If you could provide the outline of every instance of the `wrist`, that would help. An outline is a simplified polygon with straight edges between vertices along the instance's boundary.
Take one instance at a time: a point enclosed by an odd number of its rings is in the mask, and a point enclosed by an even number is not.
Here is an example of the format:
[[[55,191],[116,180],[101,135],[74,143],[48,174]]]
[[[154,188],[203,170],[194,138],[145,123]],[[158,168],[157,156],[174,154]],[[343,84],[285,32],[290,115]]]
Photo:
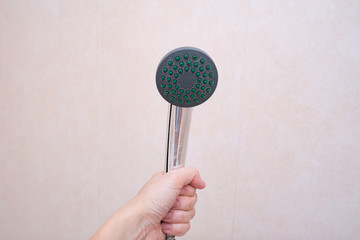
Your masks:
[[[145,237],[147,233],[147,225],[145,219],[144,210],[141,203],[140,199],[136,197],[129,202],[129,203],[124,206],[125,209],[123,217],[123,223],[124,221],[129,230],[129,234],[127,239],[145,239]]]
[[[143,239],[146,235],[146,229],[143,223],[143,214],[140,206],[135,199],[116,211],[105,223],[92,237],[91,240],[111,240],[115,239],[124,240]]]
[[[135,198],[128,203],[117,211],[115,213],[112,217],[117,224],[119,231],[122,235],[121,239],[143,239],[146,235],[146,225],[144,222],[144,212],[138,199]]]

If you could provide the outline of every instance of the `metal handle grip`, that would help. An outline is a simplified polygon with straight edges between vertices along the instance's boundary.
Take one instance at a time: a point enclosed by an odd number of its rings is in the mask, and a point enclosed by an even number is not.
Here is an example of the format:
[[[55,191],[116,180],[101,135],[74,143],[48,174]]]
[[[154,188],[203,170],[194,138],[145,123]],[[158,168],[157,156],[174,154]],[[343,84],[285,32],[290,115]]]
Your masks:
[[[185,167],[185,162],[187,146],[190,125],[191,119],[192,108],[184,108],[180,107],[170,104],[169,111],[168,124],[169,122],[168,128],[167,145],[165,167],[165,172],[178,168]],[[165,240],[175,240],[175,236],[171,236],[167,235]]]
[[[186,166],[185,165],[185,162],[187,146],[191,118],[192,108],[184,108],[172,105],[170,105],[169,110],[168,133],[165,171],[167,172],[170,170]]]

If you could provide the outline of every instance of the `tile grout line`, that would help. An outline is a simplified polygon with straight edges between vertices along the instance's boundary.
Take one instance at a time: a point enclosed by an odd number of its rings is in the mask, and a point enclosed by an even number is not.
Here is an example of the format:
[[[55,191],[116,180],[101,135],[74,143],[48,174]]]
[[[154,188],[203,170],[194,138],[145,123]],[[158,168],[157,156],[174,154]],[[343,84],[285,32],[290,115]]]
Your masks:
[[[235,226],[235,222],[237,211],[238,191],[238,185],[239,179],[238,181],[239,175],[238,177],[240,164],[241,150],[241,130],[242,120],[241,122],[242,116],[240,116],[240,121],[239,138],[238,140],[239,152],[238,158],[236,163],[235,176],[235,184],[234,203],[234,207],[233,205],[234,211],[233,210],[232,228],[231,239],[239,239],[235,237],[234,236]],[[244,60],[243,62],[244,66],[243,65],[242,81],[244,84],[246,75],[247,55],[248,47],[249,30],[250,14],[250,0],[249,0],[248,5],[247,13],[246,34]],[[244,99],[243,93],[244,91],[242,87],[240,90],[240,97],[241,101],[239,102],[243,103],[243,97]],[[244,111],[240,111],[241,114]]]
[[[101,0],[98,0],[98,10],[99,8],[98,17],[98,91],[99,93],[98,98],[98,148],[97,167],[96,165],[97,171],[97,187],[98,203],[97,210],[98,208],[97,217],[97,227],[99,227],[101,223],[100,221],[101,209],[101,163],[102,165],[101,152],[103,139],[102,128],[102,119],[103,121],[102,112],[102,57],[102,19],[101,4]]]

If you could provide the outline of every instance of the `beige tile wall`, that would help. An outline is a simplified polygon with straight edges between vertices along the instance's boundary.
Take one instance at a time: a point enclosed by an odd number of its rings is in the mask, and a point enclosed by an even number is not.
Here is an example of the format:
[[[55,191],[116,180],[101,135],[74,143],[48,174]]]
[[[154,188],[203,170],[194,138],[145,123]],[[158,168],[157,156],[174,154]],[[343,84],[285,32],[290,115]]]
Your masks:
[[[220,77],[217,91],[209,101],[194,109],[187,163],[198,167],[207,182],[207,189],[200,192],[196,216],[188,235],[178,239],[260,239],[360,239],[360,4],[355,1],[123,1],[50,1],[0,1],[0,239],[87,239],[113,211],[130,199],[154,172],[163,169],[167,106],[158,93],[154,83],[155,70],[159,61],[168,51],[180,46],[196,46],[209,53],[217,65]]]

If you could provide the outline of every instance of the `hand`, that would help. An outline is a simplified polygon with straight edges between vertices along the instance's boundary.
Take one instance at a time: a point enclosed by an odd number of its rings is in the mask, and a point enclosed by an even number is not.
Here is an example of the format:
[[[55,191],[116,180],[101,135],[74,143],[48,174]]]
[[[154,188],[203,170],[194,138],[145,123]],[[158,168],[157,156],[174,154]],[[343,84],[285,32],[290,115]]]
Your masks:
[[[185,234],[190,228],[189,222],[195,215],[195,211],[194,206],[197,200],[196,190],[197,188],[201,189],[205,187],[205,183],[201,178],[196,168],[187,167],[168,172],[167,174],[159,173],[155,174],[139,193],[137,197],[138,201],[142,203],[145,215],[145,221],[149,230],[148,239],[164,239],[165,234],[180,236]],[[162,219],[163,223],[159,224]]]
[[[180,236],[184,235],[190,228],[190,220],[194,217],[195,213],[194,206],[197,200],[196,189],[204,189],[205,183],[201,178],[196,168],[192,167],[186,167],[171,171],[165,174],[160,172],[155,174],[143,187],[135,198],[126,205],[120,209],[105,223],[93,237],[92,240],[103,239],[126,239],[164,240],[166,234]]]

